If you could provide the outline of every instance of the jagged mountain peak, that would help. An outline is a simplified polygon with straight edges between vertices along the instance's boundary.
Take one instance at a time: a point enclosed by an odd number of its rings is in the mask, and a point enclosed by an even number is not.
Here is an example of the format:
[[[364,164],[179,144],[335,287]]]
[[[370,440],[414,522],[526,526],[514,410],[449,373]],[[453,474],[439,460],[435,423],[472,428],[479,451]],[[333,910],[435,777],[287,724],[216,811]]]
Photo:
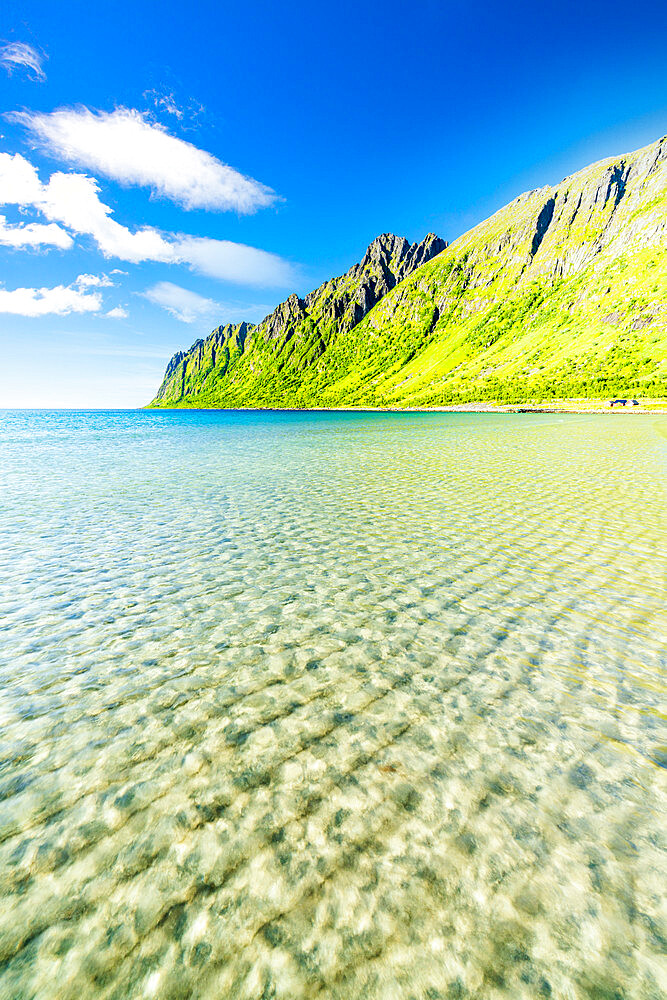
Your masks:
[[[399,262],[410,256],[428,259],[446,248],[447,243],[431,232],[418,243],[410,244],[407,238],[391,233],[383,233],[377,237],[370,243],[364,256],[358,267],[362,267],[368,264],[379,260],[395,259]]]
[[[362,265],[369,260],[375,259],[382,255],[387,256],[391,256],[397,254],[401,255],[405,253],[410,246],[409,241],[404,237],[389,233],[384,233],[376,237],[368,246],[365,254],[361,262]]]
[[[377,235],[371,242],[368,247],[368,251],[375,247],[384,248],[393,248],[399,245],[409,245],[408,241],[405,237],[389,232],[388,232]]]

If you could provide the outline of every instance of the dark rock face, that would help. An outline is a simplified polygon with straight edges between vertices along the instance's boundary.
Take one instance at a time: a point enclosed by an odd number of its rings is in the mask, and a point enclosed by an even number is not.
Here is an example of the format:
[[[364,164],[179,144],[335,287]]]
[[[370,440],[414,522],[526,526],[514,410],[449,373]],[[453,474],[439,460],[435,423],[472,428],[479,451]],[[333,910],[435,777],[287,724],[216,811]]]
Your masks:
[[[287,342],[302,324],[309,316],[325,327],[335,324],[337,333],[347,331],[361,321],[374,305],[410,273],[446,248],[447,242],[430,233],[421,243],[411,245],[405,238],[383,233],[370,244],[361,262],[355,265],[343,276],[330,280],[301,299],[294,294],[276,308],[256,329],[254,340],[260,337],[267,341]]]
[[[180,367],[181,363],[186,356],[186,353],[181,351],[172,356],[172,357],[168,363],[165,373],[163,384],[170,380],[176,373]]]
[[[311,363],[324,353],[331,338],[354,328],[380,300],[408,275],[446,249],[448,243],[431,233],[419,243],[411,244],[405,238],[383,233],[371,243],[362,260],[342,276],[330,280],[301,299],[295,294],[291,295],[256,327],[246,323],[221,325],[205,339],[196,341],[188,351],[175,354],[170,361],[155,399],[157,403],[183,403],[190,396],[211,391],[242,358],[252,364],[253,372],[262,366],[270,368],[276,355],[280,354],[280,367],[292,372],[305,363]],[[267,359],[262,353],[262,347],[269,347],[271,356]]]
[[[553,218],[555,206],[555,197],[550,197],[545,203],[538,216],[530,253],[532,259],[535,255]]]
[[[431,233],[420,243],[411,245],[405,238],[383,233],[370,244],[363,259],[341,278],[332,280],[308,295],[303,302],[308,313],[317,309],[325,322],[336,322],[339,332],[345,332],[353,327],[391,290],[418,267],[446,249],[448,243]]]
[[[295,294],[291,294],[287,300],[279,305],[260,325],[264,339],[269,340],[289,339],[297,326],[306,316],[305,303]]]

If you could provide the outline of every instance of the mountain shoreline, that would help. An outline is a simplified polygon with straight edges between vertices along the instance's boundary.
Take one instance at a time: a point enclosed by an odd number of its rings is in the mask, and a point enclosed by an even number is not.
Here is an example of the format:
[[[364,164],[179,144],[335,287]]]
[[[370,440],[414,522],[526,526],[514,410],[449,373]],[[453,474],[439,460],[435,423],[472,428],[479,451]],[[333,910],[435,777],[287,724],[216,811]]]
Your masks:
[[[411,246],[406,239],[387,232],[373,240],[360,263],[301,298],[293,293],[259,324],[225,324],[171,359],[151,407],[236,408],[451,408],[492,404],[498,406],[554,406],[556,400],[629,396],[656,399],[667,397],[667,136],[642,149],[595,163],[553,185],[526,192],[450,244],[433,233]]]
[[[589,399],[568,401],[553,401],[547,403],[497,404],[482,402],[428,407],[388,406],[343,406],[327,407],[323,406],[297,407],[284,406],[226,407],[166,406],[158,407],[148,406],[143,409],[183,410],[196,412],[201,410],[239,412],[292,412],[296,413],[343,412],[432,413],[451,413],[455,412],[476,413],[534,413],[609,414],[630,413],[637,415],[647,415],[667,413],[667,399],[648,399],[636,406],[611,406],[609,400]]]

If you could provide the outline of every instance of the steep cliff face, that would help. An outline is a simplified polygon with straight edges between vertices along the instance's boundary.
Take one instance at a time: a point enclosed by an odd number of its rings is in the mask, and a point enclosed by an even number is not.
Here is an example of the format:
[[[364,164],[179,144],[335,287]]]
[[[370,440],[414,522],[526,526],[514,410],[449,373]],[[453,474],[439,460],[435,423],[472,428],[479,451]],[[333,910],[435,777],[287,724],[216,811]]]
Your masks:
[[[187,352],[178,352],[173,356],[168,364],[163,381],[156,396],[156,402],[167,402],[181,399],[214,383],[216,378],[223,377],[229,367],[243,352],[247,337],[252,325],[244,322],[239,324],[228,324],[217,327],[206,339],[197,340]]]
[[[300,373],[324,353],[332,337],[350,330],[396,285],[418,267],[445,249],[447,244],[431,233],[421,243],[411,244],[404,238],[384,233],[371,243],[362,261],[351,268],[345,275],[328,281],[302,299],[293,294],[255,327],[245,323],[218,327],[204,340],[199,340],[186,352],[179,352],[170,360],[154,404],[202,405],[202,398],[219,397],[221,391],[234,394],[233,386],[240,386],[243,394],[254,393],[255,405],[272,405],[276,391],[283,396],[298,384]],[[224,405],[211,401],[210,405]]]
[[[596,163],[554,185],[526,193],[447,247],[433,236],[413,248],[395,237],[379,237],[359,265],[300,301],[295,295],[248,334],[233,363],[211,370],[199,388],[177,388],[178,372],[196,364],[197,346],[171,360],[161,392],[171,379],[180,395],[169,394],[157,400],[196,406],[219,405],[429,405],[487,399],[510,401],[630,391],[645,395],[667,395],[667,137],[639,151]]]

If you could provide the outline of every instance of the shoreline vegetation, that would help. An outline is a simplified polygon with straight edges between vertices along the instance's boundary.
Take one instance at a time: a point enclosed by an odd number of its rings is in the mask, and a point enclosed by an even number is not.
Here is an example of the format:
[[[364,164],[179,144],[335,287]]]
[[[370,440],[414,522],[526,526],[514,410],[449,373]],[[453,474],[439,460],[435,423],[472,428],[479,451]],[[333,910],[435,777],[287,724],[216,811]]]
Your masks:
[[[316,412],[372,412],[405,413],[426,412],[505,413],[567,413],[576,414],[631,413],[639,415],[667,413],[667,398],[638,400],[638,405],[611,405],[609,399],[580,399],[550,400],[546,402],[527,402],[508,404],[482,401],[453,405],[430,406],[426,407],[352,405],[295,407],[291,406],[218,406],[200,407],[175,404],[158,406],[150,405],[144,409],[165,410],[219,411],[227,409],[237,411]]]

